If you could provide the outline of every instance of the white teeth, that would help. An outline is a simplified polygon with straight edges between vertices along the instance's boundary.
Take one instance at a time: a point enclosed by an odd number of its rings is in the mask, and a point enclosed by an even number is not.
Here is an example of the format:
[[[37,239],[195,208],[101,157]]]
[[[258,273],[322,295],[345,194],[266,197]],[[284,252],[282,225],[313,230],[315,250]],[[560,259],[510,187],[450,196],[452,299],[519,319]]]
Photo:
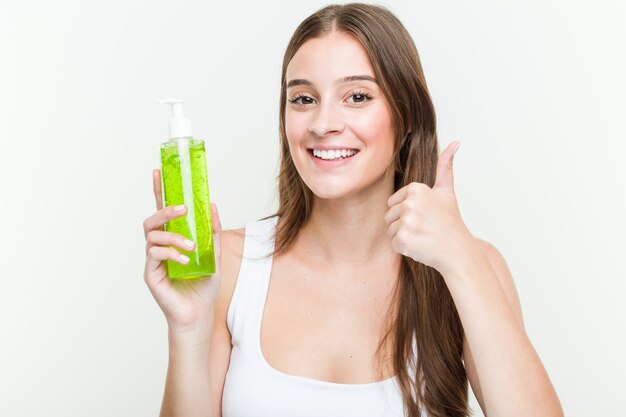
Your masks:
[[[353,155],[358,152],[354,150],[343,149],[339,150],[318,150],[314,149],[313,152],[314,156],[327,160],[338,159],[344,157],[348,157]]]

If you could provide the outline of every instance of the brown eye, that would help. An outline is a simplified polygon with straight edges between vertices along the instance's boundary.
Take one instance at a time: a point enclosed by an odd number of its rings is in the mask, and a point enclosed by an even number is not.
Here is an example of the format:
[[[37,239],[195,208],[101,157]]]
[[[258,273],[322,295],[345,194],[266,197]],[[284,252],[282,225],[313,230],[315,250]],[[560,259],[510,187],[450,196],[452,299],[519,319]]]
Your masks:
[[[354,98],[352,102],[352,103],[357,104],[362,104],[366,102],[371,100],[372,98],[370,95],[365,92],[361,91],[354,91],[350,97],[350,98]]]
[[[293,104],[300,105],[312,104],[311,101],[314,100],[310,97],[305,95],[298,95],[288,100],[289,102]],[[301,100],[310,100],[303,103]]]

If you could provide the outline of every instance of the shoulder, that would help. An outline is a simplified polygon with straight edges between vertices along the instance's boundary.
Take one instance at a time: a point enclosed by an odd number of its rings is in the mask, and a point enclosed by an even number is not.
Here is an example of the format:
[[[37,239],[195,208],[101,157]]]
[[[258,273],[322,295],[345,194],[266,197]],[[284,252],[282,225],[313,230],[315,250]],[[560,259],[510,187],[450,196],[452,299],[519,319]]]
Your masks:
[[[244,239],[245,237],[245,228],[222,230],[221,234],[222,256],[226,255],[227,257],[232,256],[239,254],[239,258],[242,256]]]
[[[482,251],[496,275],[506,297],[508,302],[522,326],[524,327],[523,319],[520,302],[512,275],[506,262],[500,251],[493,245],[489,242],[478,238],[475,238],[478,245]],[[464,347],[463,358],[469,380],[473,391],[479,403],[482,410],[485,410],[483,395],[473,357],[466,335],[464,338]]]
[[[239,271],[243,252],[243,246],[245,234],[245,228],[232,230],[222,230],[220,234],[221,255],[220,260],[216,259],[221,269],[219,289],[216,302],[214,306],[214,324],[209,351],[209,363],[210,375],[212,383],[211,392],[215,407],[212,415],[220,415],[221,401],[225,379],[229,364],[232,345],[232,337],[227,322],[227,314]]]
[[[495,247],[489,242],[485,240],[475,237],[474,237],[479,246],[483,252],[484,253],[488,253],[491,249],[495,249]]]
[[[236,284],[242,260],[245,235],[245,228],[238,228],[240,229],[222,230],[220,237],[221,241],[221,257],[220,261],[221,269],[221,280],[220,287],[216,303],[216,319],[225,325],[229,306]]]
[[[503,256],[499,250],[495,246],[489,242],[485,240],[475,237],[476,242],[493,267],[495,263],[499,266],[506,266],[506,262]]]
[[[245,228],[225,230],[221,231],[221,248],[222,284],[229,284],[229,281],[236,281],[237,276],[243,255],[244,242],[245,238]]]
[[[511,306],[519,320],[523,325],[523,320],[520,301],[516,286],[510,269],[502,253],[491,243],[483,239],[475,238],[478,244],[493,270],[497,276],[504,293]]]

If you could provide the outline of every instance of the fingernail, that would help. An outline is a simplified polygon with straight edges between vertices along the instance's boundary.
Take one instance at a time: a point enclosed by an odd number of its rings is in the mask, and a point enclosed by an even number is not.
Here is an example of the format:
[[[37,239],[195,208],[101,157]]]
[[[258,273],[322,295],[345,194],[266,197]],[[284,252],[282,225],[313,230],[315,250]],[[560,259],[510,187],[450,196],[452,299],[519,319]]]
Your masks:
[[[185,205],[174,206],[174,211],[180,212],[184,210],[185,209]]]
[[[192,241],[188,239],[184,239],[184,244],[189,247],[193,247],[194,243],[193,241],[192,243]]]
[[[454,155],[456,153],[460,146],[460,143],[458,143],[454,149],[453,154]]]
[[[181,260],[185,263],[189,262],[189,258],[186,256],[181,254],[180,257]]]

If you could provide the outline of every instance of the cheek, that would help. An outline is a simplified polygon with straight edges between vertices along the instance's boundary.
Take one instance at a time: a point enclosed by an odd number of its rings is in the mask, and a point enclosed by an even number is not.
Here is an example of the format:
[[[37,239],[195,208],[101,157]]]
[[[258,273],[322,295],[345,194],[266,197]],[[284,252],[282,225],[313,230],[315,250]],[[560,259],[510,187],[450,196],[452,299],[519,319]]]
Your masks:
[[[303,125],[302,121],[298,119],[297,115],[290,115],[288,110],[285,115],[285,132],[291,158],[298,172],[301,172],[302,164],[301,158],[302,158],[301,152],[297,152],[301,147],[302,140],[306,137],[303,131]]]
[[[368,119],[371,125],[372,130],[379,132],[388,136],[390,135],[393,136],[393,130],[392,115],[387,105],[380,105],[376,112],[369,117]]]
[[[391,114],[385,106],[374,109],[366,115],[360,117],[358,123],[354,123],[355,129],[358,127],[357,133],[366,144],[366,146],[377,150],[381,157],[386,158],[393,153],[394,134]]]
[[[285,115],[285,132],[290,145],[293,145],[299,142],[305,136],[306,126],[306,121],[303,116],[303,115],[297,112],[294,112],[287,109]]]

